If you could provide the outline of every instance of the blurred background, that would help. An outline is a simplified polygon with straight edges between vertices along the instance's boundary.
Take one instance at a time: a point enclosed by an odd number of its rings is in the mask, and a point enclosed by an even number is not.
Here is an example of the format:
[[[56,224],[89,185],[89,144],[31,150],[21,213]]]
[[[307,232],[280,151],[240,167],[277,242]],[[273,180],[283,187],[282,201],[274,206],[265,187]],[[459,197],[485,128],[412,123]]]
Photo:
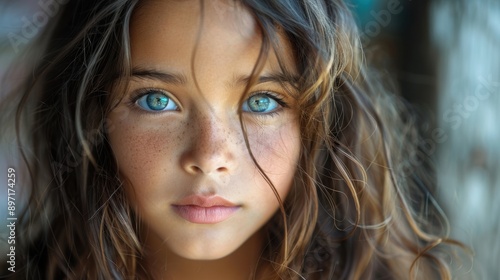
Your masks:
[[[356,14],[367,56],[383,73],[394,80],[402,96],[414,105],[420,117],[420,124],[423,134],[422,143],[425,155],[433,162],[436,170],[436,188],[434,194],[448,216],[452,227],[451,236],[460,240],[474,249],[475,257],[472,267],[479,279],[500,279],[500,124],[500,4],[500,0],[347,0]],[[0,42],[8,42],[0,45],[0,77],[14,56],[24,48],[53,15],[36,0],[0,1]],[[6,182],[6,168],[17,165],[8,143],[0,148],[0,181]],[[0,220],[5,220],[7,205],[7,185],[2,183],[0,187]],[[471,269],[471,264],[464,263],[462,279],[472,279],[466,271]],[[5,236],[7,230],[2,228],[0,232]],[[2,87],[9,86],[2,82]]]
[[[434,165],[436,170],[436,187],[434,194],[449,218],[452,229],[451,236],[462,241],[474,249],[475,255],[472,267],[478,279],[500,279],[500,65],[500,0],[351,0],[358,21],[367,55],[383,71],[395,79],[402,95],[415,106],[420,118],[420,124],[423,134],[422,142],[424,153]],[[473,279],[467,272],[472,266],[464,262],[460,279]]]

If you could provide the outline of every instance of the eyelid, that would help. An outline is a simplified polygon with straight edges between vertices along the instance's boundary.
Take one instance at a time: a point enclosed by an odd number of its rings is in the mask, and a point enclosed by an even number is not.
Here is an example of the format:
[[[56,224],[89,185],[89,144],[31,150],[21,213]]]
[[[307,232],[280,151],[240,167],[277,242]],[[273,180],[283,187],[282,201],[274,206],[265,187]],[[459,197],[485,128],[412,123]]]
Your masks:
[[[153,91],[159,91],[163,93],[169,97],[170,99],[171,97],[171,93],[165,90],[164,90],[157,88],[140,88],[140,89],[133,91],[130,96],[130,102],[134,103],[139,99],[144,96],[152,92]]]
[[[283,111],[286,108],[290,108],[284,100],[284,96],[276,92],[267,90],[257,91],[253,92],[246,97],[244,101],[240,107],[241,108],[241,112],[249,115],[255,118],[271,118]],[[250,99],[256,96],[264,96],[273,100],[274,104],[275,102],[277,107],[270,111],[264,112],[259,112],[248,110],[249,104]]]
[[[160,92],[164,94],[173,102],[177,105],[179,111],[180,109],[180,103],[171,92],[168,91],[160,88],[140,88],[140,89],[133,91],[130,96],[128,102],[129,106],[140,109],[141,110],[150,113],[156,113],[165,112],[163,111],[151,111],[145,110],[141,108],[136,104],[139,99],[154,91],[156,91]]]
[[[280,94],[274,91],[266,90],[259,90],[261,91],[256,91],[249,94],[247,98],[244,99],[244,103],[245,102],[249,99],[254,96],[260,95],[264,95],[269,97],[275,100],[280,106],[285,108],[289,108],[288,104],[285,101],[283,94]]]

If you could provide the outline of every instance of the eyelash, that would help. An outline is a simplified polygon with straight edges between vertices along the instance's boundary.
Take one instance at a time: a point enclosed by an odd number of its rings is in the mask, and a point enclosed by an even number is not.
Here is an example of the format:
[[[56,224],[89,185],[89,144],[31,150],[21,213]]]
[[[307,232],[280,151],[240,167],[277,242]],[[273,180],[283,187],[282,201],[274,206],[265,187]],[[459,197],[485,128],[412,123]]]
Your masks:
[[[178,102],[172,98],[171,94],[167,91],[156,88],[145,88],[137,91],[133,93],[130,97],[128,103],[127,101],[127,105],[142,112],[152,114],[157,114],[166,111],[159,111],[155,112],[153,111],[149,111],[142,109],[137,105],[137,101],[144,96],[145,96],[154,92],[160,92],[164,94],[176,104],[179,106]]]
[[[255,97],[253,96],[263,95],[272,99],[277,102],[280,107],[273,111],[266,113],[257,113],[251,114],[262,118],[272,117],[281,112],[283,108],[289,108],[288,104],[285,102],[283,97],[276,93],[271,91],[257,91],[248,96],[243,102],[247,102],[250,98]],[[251,112],[246,112],[242,111],[242,113],[249,113]]]
[[[288,104],[285,101],[283,97],[278,94],[271,91],[257,91],[248,96],[244,101],[245,103],[251,98],[255,96],[262,95],[270,98],[277,102],[281,107],[271,112],[265,113],[253,113],[258,117],[262,117],[264,118],[273,116],[280,113],[283,108],[289,108]],[[171,95],[167,91],[155,88],[145,88],[137,91],[133,93],[130,97],[127,105],[142,112],[153,114],[157,114],[163,111],[154,112],[145,110],[138,108],[137,101],[144,96],[151,93],[155,91],[161,92],[168,96],[171,100],[172,98]],[[179,106],[178,102],[174,100],[172,100],[174,102]],[[242,111],[242,113],[249,113],[251,112],[246,112]]]

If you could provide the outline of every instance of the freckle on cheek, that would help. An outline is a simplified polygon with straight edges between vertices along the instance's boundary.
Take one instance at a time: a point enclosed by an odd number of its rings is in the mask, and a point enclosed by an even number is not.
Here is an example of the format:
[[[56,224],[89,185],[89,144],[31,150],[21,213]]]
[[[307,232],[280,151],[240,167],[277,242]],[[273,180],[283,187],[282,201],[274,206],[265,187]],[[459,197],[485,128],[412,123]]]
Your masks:
[[[184,138],[185,140],[185,129],[182,129],[181,132],[182,133],[177,133],[177,139],[178,143],[181,143],[181,140],[182,142]],[[186,121],[185,123],[184,121],[180,123],[180,127],[183,128],[187,126]],[[169,134],[171,134],[171,131],[169,131]]]

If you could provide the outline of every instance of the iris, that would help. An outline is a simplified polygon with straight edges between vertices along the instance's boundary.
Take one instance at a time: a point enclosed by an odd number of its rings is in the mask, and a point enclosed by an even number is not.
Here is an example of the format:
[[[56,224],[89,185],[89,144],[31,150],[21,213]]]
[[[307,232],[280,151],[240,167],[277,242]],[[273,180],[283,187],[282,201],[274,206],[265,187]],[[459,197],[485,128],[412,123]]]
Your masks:
[[[262,113],[267,113],[275,110],[279,105],[277,101],[271,97],[265,94],[258,94],[251,96],[244,104],[242,110],[247,112]]]
[[[165,93],[156,90],[152,90],[137,99],[136,104],[143,109],[149,111],[168,111],[177,110],[177,106],[175,102],[173,102]]]

